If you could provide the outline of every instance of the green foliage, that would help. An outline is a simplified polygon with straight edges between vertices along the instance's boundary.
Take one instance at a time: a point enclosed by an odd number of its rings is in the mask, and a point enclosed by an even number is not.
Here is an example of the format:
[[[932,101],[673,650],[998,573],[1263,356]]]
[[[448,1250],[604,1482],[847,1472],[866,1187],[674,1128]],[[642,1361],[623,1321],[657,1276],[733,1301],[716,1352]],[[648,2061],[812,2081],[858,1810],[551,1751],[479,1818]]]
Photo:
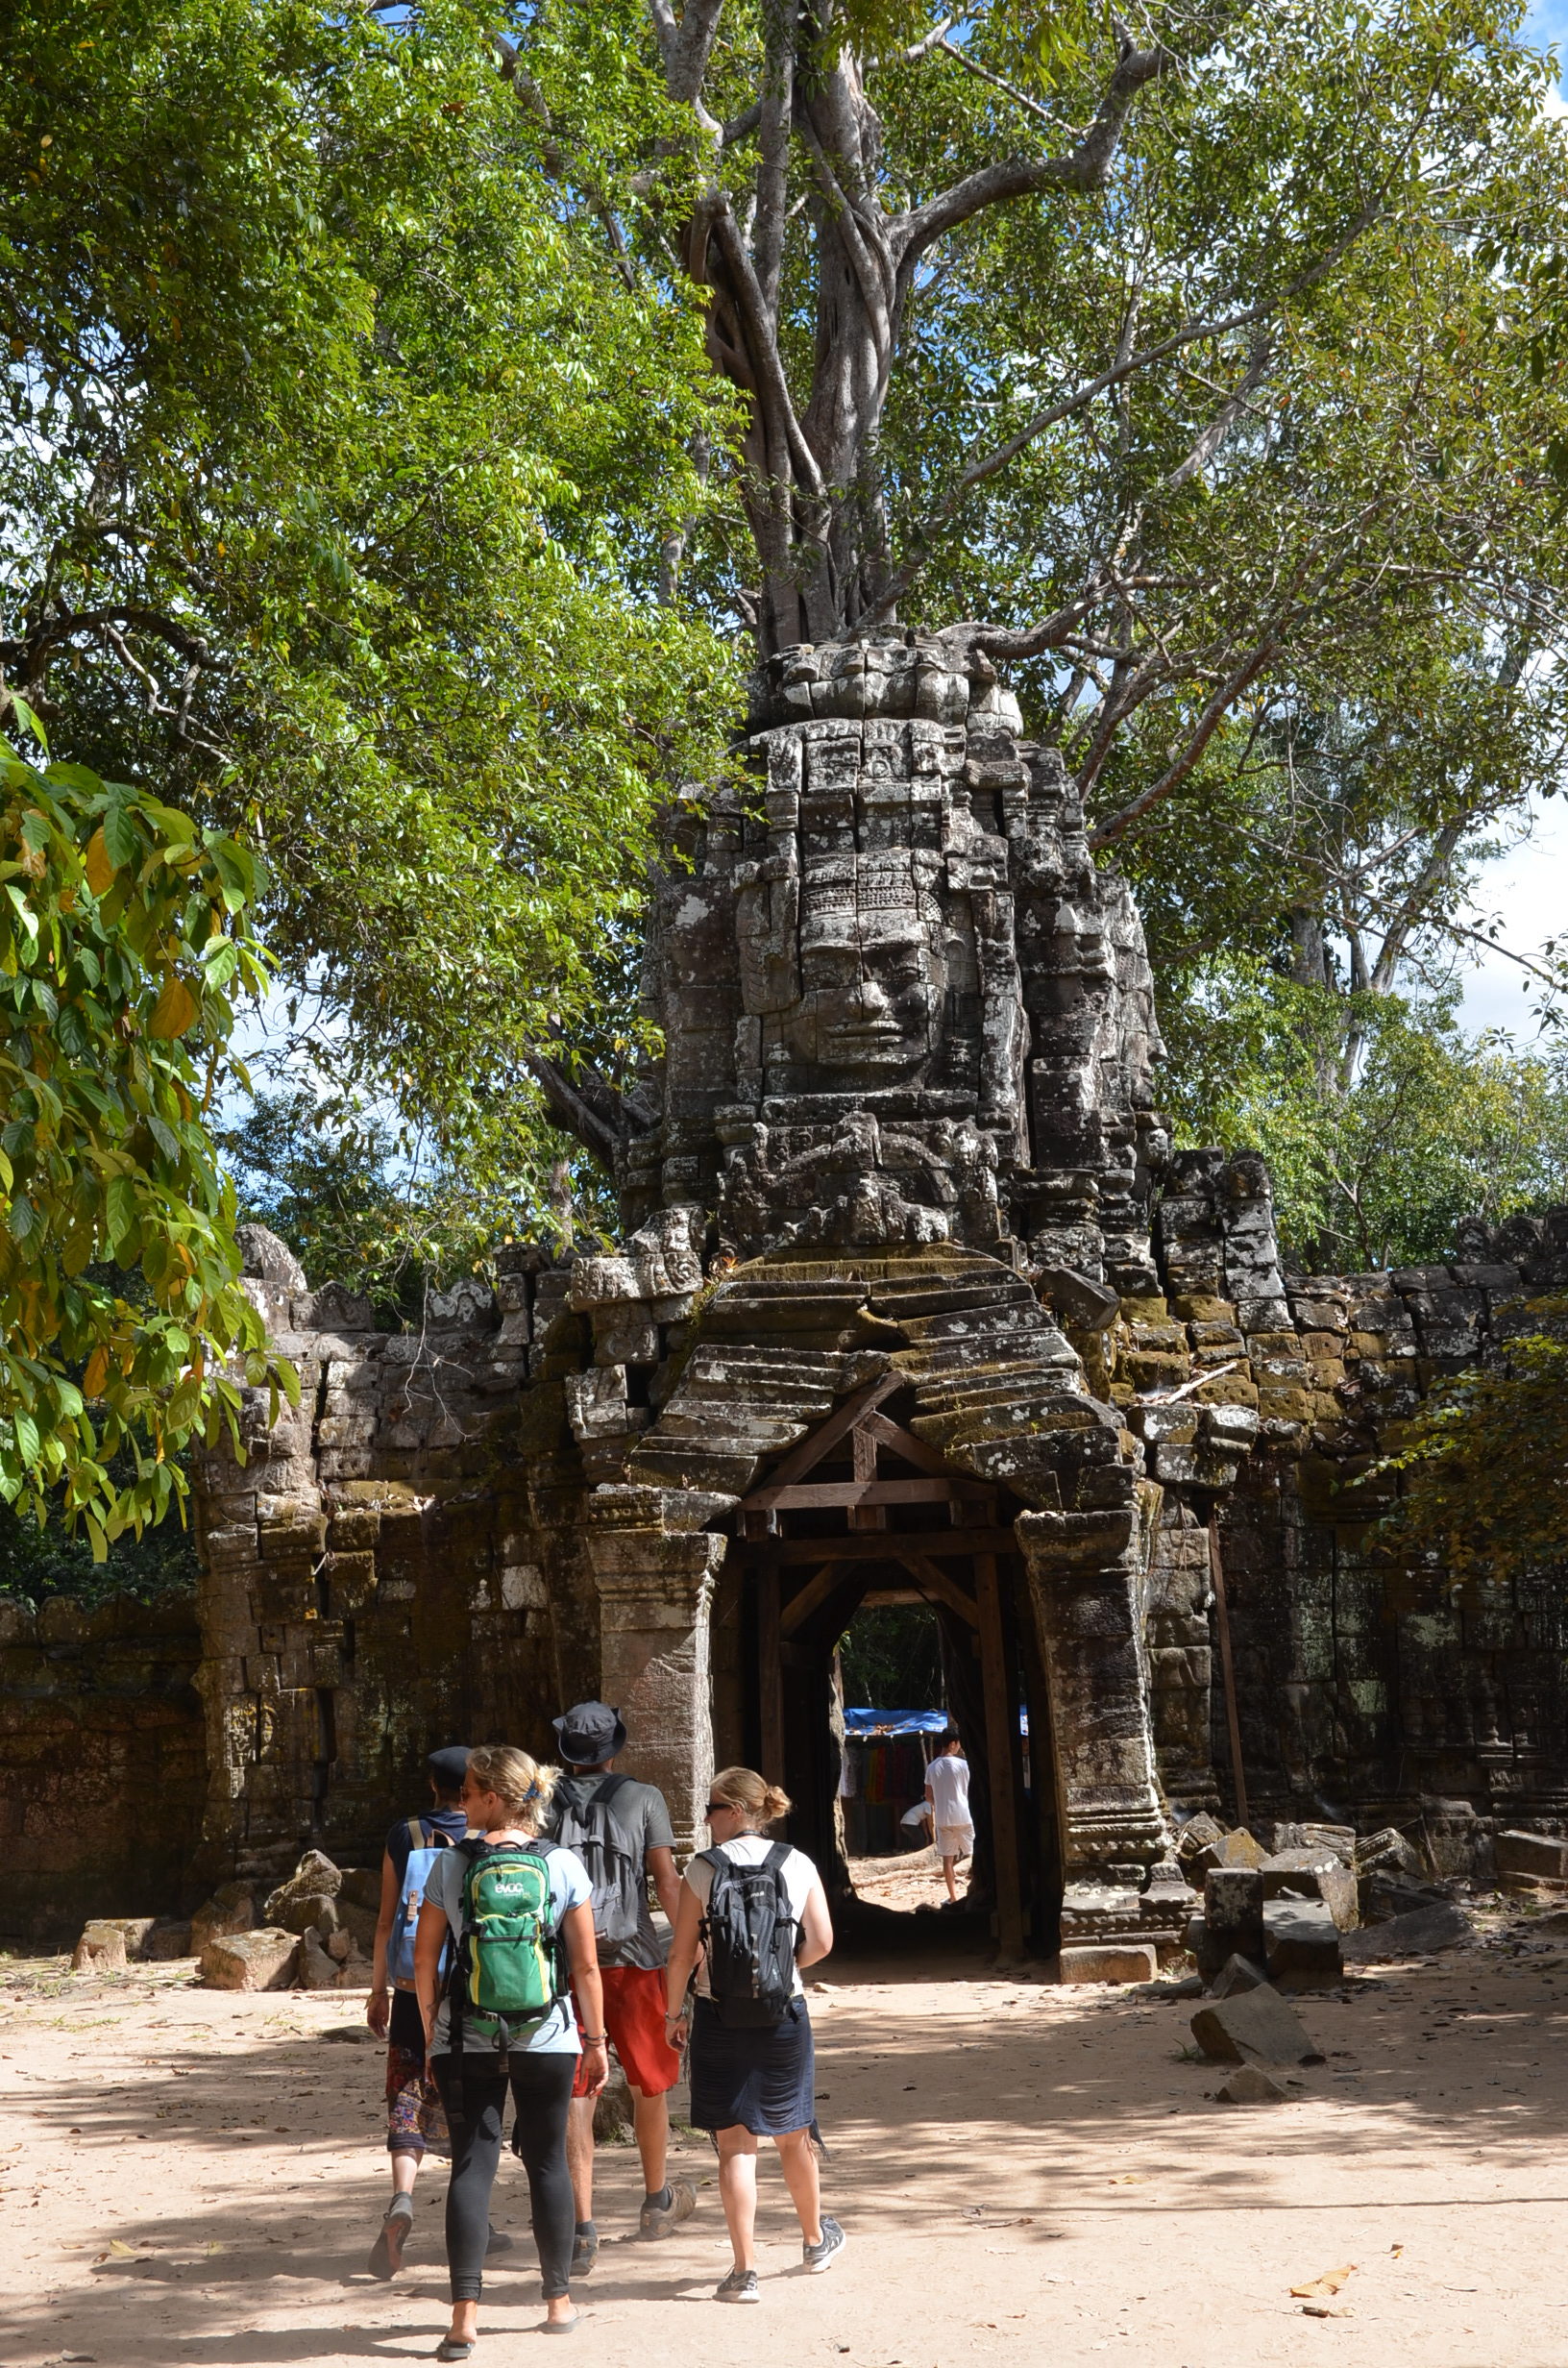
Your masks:
[[[1186,1000],[1165,1008],[1164,1028],[1171,1058],[1165,1085],[1178,1143],[1257,1147],[1271,1164],[1282,1245],[1290,1265],[1309,1271],[1365,1270],[1447,1256],[1460,1218],[1477,1214],[1491,1222],[1568,1197],[1568,1069],[1561,1059],[1521,1054],[1500,1040],[1470,1045],[1443,1014],[1390,995],[1339,996],[1240,964],[1216,962],[1195,976]],[[1353,1077],[1341,1074],[1347,1020],[1362,1047]]]
[[[0,742],[0,1497],[41,1515],[54,1494],[70,1527],[83,1522],[96,1558],[120,1532],[158,1518],[185,1492],[178,1453],[192,1437],[236,1436],[241,1392],[235,1377],[298,1395],[292,1368],[266,1355],[262,1326],[239,1284],[233,1189],[219,1174],[204,1115],[223,1075],[236,993],[257,993],[266,978],[257,950],[237,924],[255,895],[254,865],[242,847],[139,790],[67,764],[39,771]]]
[[[1568,1298],[1531,1301],[1521,1311],[1499,1364],[1459,1376],[1437,1391],[1409,1426],[1399,1450],[1379,1468],[1401,1475],[1401,1502],[1378,1526],[1379,1538],[1399,1554],[1436,1558],[1458,1584],[1473,1579],[1498,1583],[1568,1561]]]
[[[51,1501],[41,1524],[32,1516],[0,1503],[0,1596],[37,1607],[52,1597],[65,1597],[88,1610],[118,1596],[144,1602],[195,1594],[199,1566],[194,1539],[186,1526],[168,1519],[144,1527],[139,1535],[129,1529],[110,1542],[105,1559],[95,1560],[91,1543],[84,1532],[67,1529],[57,1501]],[[135,1456],[124,1450],[110,1462],[110,1480],[122,1485],[134,1476]]]
[[[941,1708],[944,1699],[938,1629],[934,1615],[924,1607],[896,1605],[859,1610],[839,1643],[845,1701],[849,1707],[894,1708]]]
[[[705,501],[689,446],[723,435],[729,408],[702,359],[699,308],[612,249],[592,208],[561,202],[524,87],[503,77],[493,17],[460,0],[382,15],[284,0],[27,0],[12,22],[0,135],[16,166],[0,193],[0,318],[11,351],[0,461],[7,675],[100,770],[144,778],[253,836],[268,855],[264,926],[318,1061],[393,1099],[454,1159],[486,1134],[517,1160],[537,1108],[523,1065],[527,1046],[600,1008],[597,949],[635,922],[655,802],[718,761],[735,677],[725,645],[654,598],[662,537]],[[585,27],[574,86],[594,141],[608,154],[650,104],[609,27]]]
[[[615,1227],[605,1181],[577,1147],[540,1124],[524,1148],[549,1158],[556,1181],[531,1164],[521,1171],[497,1171],[473,1154],[458,1167],[422,1157],[419,1142],[396,1135],[384,1118],[343,1098],[319,1098],[299,1086],[286,1093],[260,1094],[216,1140],[236,1184],[239,1221],[264,1222],[294,1250],[314,1286],[333,1279],[373,1299],[379,1321],[395,1328],[421,1321],[425,1293],[487,1267],[496,1249],[517,1237],[557,1242],[563,1169],[576,1238],[604,1239]]]

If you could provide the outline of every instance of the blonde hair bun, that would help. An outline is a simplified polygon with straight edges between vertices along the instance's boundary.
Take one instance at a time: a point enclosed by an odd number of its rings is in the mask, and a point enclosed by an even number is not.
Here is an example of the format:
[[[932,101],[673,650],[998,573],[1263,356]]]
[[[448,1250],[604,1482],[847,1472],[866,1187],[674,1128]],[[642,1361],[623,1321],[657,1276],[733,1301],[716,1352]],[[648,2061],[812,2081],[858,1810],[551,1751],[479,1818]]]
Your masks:
[[[739,1766],[723,1769],[713,1778],[710,1788],[711,1797],[734,1809],[753,1827],[762,1827],[775,1822],[788,1814],[792,1806],[790,1797],[781,1787],[767,1781],[755,1770]]]
[[[508,1745],[479,1746],[470,1754],[468,1775],[478,1788],[497,1794],[506,1809],[512,1822],[530,1833],[538,1832],[560,1771],[556,1767],[536,1762],[529,1754]]]

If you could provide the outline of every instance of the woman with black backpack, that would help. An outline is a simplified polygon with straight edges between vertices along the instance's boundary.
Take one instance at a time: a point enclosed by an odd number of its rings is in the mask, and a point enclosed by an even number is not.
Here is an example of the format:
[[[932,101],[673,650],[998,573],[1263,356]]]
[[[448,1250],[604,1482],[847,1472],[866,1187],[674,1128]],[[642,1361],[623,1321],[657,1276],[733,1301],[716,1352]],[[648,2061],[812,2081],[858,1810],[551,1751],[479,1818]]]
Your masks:
[[[677,2048],[690,2039],[691,2120],[714,2134],[720,2163],[719,2183],[735,2262],[714,2296],[726,2304],[760,2302],[754,2245],[758,2139],[772,2136],[800,2226],[805,2270],[825,2271],[846,2242],[841,2224],[821,2212],[818,2164],[814,2147],[814,2045],[800,1972],[828,1954],[834,1939],[825,1893],[812,1860],[784,1843],[770,1843],[762,1829],[789,1813],[789,1796],[748,1768],[726,1768],[713,1779],[705,1813],[714,1846],[694,1858],[684,1872],[667,1973],[668,2035]],[[687,1993],[701,1950],[695,2008],[688,2013]]]
[[[579,2054],[585,2059],[588,2094],[604,2087],[607,2059],[589,1876],[572,1850],[537,1839],[557,1771],[508,1746],[474,1750],[459,1797],[471,1830],[468,1838],[440,1853],[428,1874],[415,1942],[414,1977],[430,2063],[449,2121],[453,2154],[445,2223],[453,2318],[434,2356],[441,2361],[468,2360],[474,2355],[490,2208],[508,2087],[517,2109],[513,2143],[526,2167],[547,2313],[542,2331],[566,2334],[578,2323],[568,2290],[576,2216],[566,2149],[568,2112]],[[580,2038],[568,1993],[568,1976],[585,2019]]]

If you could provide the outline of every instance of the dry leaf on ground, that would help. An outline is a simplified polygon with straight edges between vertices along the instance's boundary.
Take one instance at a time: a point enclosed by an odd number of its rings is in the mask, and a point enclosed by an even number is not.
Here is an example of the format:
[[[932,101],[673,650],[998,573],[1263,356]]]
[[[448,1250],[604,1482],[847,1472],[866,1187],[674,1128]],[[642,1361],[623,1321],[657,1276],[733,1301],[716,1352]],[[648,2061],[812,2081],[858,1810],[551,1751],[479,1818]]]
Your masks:
[[[1289,2290],[1292,2297],[1304,2298],[1336,2295],[1354,2272],[1357,2265],[1347,2264],[1324,2273],[1316,2279],[1292,2286]]]

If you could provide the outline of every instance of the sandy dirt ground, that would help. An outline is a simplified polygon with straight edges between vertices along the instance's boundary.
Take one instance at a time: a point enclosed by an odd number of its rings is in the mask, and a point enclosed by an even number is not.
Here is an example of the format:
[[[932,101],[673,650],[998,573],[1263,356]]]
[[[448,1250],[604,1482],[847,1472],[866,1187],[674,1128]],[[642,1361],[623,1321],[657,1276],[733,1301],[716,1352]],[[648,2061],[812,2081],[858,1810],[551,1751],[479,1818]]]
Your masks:
[[[914,1916],[907,1954],[871,1962],[828,1962],[813,1997],[827,2200],[850,2234],[831,2273],[807,2279],[775,2165],[766,2171],[760,2226],[763,2307],[726,2311],[709,2298],[728,2261],[706,2141],[686,2135],[675,2167],[699,2184],[698,2216],[658,2246],[628,2240],[640,2186],[630,2147],[601,2149],[598,2217],[608,2241],[579,2297],[594,2315],[573,2340],[599,2367],[949,2368],[978,2358],[1068,2368],[1108,2357],[1178,2368],[1568,2368],[1568,1952],[1561,1941],[1507,1937],[1367,1979],[1301,2007],[1326,2062],[1302,2072],[1299,2101],[1243,2109],[1215,2103],[1216,2067],[1188,2058],[1191,2004],[994,1976],[980,1961],[923,1958]],[[203,2368],[406,2360],[429,2356],[445,2323],[439,2164],[423,2174],[409,2269],[389,2288],[363,2268],[384,2195],[380,2050],[357,2041],[362,2000],[350,1994],[230,1997],[194,1988],[190,1965],[136,1968],[120,1980],[71,1979],[60,1960],[0,1962],[0,2217],[4,2230],[0,2359],[10,2368],[59,2362],[186,2363]],[[523,2240],[488,2284],[480,2368],[536,2357],[540,2310],[520,2166],[504,2156],[495,2217]],[[1350,2274],[1311,2318],[1289,2288],[1353,2263]]]

